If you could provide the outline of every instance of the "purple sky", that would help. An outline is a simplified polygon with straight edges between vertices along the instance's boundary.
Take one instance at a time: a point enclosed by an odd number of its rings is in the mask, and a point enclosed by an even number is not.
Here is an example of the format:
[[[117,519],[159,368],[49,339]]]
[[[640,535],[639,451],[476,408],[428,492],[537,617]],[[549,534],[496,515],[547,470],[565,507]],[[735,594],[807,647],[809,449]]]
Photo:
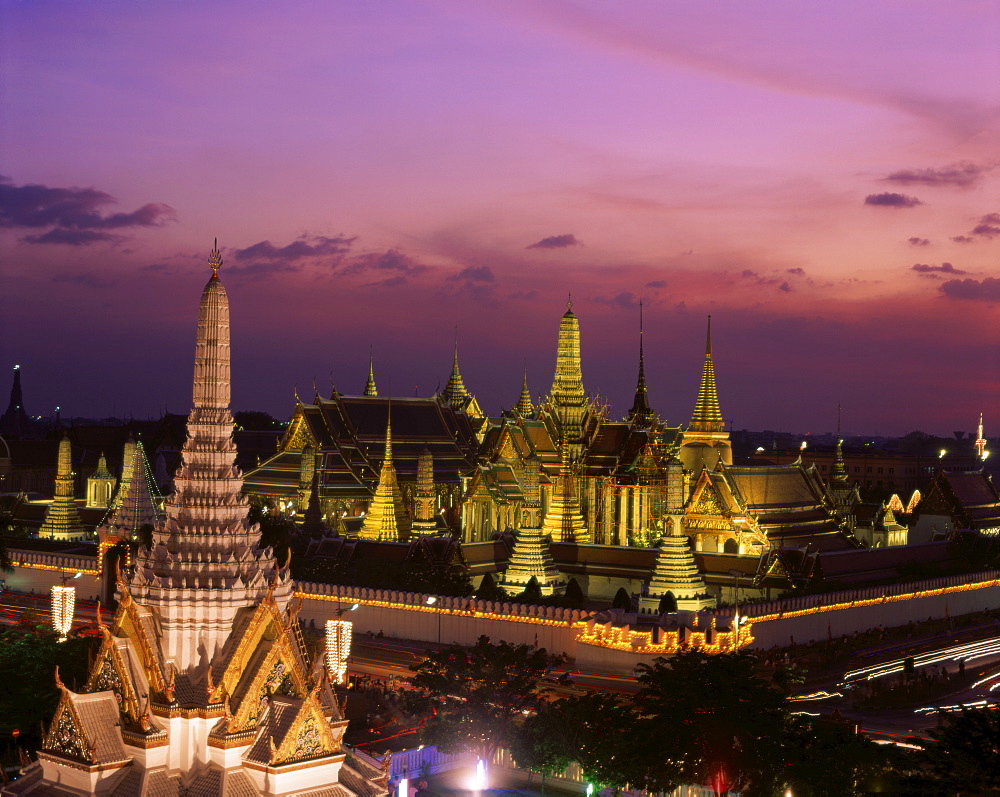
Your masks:
[[[21,363],[28,411],[145,416],[188,409],[195,316],[212,238],[218,236],[234,313],[234,406],[288,416],[297,391],[362,390],[371,345],[380,389],[427,395],[447,379],[456,324],[465,381],[489,413],[515,404],[524,367],[535,395],[551,385],[557,325],[569,290],[581,322],[585,385],[623,415],[635,386],[639,297],[645,301],[647,370],[652,404],[671,424],[686,423],[695,402],[706,315],[712,313],[722,411],[737,427],[830,431],[840,401],[848,432],[969,431],[983,410],[989,434],[1000,433],[1000,46],[1000,5],[994,2],[628,2],[216,2],[95,0],[0,2],[0,241],[3,269],[0,391],[7,392],[12,364]]]

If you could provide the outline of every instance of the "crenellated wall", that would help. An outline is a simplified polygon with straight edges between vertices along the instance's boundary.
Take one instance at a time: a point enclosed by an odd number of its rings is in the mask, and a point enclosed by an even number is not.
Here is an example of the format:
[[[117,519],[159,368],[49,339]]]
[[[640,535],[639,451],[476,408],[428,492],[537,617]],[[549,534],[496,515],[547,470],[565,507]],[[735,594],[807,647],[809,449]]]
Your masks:
[[[9,550],[15,569],[10,573],[0,573],[7,589],[24,592],[47,593],[52,586],[62,585],[64,576],[71,578],[78,573],[83,573],[81,577],[68,582],[77,588],[78,600],[96,600],[100,591],[99,572],[96,568],[96,559],[92,556],[65,554],[57,554],[34,551]]]

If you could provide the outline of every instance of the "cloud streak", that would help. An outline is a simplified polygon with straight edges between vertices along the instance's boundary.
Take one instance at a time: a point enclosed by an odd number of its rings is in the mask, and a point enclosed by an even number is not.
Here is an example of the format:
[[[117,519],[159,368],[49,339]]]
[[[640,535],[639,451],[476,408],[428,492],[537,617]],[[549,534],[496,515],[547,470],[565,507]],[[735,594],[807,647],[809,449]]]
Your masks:
[[[955,299],[990,302],[1000,302],[1000,279],[988,277],[981,280],[970,279],[950,280],[940,285],[940,290],[946,297]]]
[[[898,193],[888,192],[867,195],[863,203],[866,205],[882,207],[907,208],[914,207],[923,204],[918,198]]]
[[[107,206],[117,203],[115,198],[107,193],[94,188],[61,188],[35,184],[15,185],[9,178],[0,176],[0,227],[16,229],[52,228],[47,233],[24,236],[21,241],[33,244],[61,244],[81,246],[102,242],[118,243],[124,240],[123,236],[95,231],[158,227],[177,219],[174,209],[164,203],[149,203],[131,212],[105,213]]]
[[[958,275],[963,275],[967,273],[966,271],[955,267],[949,262],[944,262],[939,265],[924,264],[918,263],[911,266],[911,270],[923,276],[939,278],[941,274]]]
[[[582,245],[580,241],[572,234],[565,234],[546,237],[533,244],[528,245],[525,249],[541,249],[564,248],[574,246]]]
[[[978,164],[970,162],[961,162],[938,168],[905,169],[894,172],[885,177],[882,181],[905,185],[946,186],[964,188],[969,188],[979,183],[985,175],[996,168],[997,164]]]

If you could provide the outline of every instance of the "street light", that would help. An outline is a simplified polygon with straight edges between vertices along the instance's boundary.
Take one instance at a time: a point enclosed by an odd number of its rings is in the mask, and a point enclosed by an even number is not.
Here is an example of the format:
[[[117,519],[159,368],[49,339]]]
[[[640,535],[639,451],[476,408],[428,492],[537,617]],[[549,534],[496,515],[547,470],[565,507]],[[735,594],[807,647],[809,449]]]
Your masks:
[[[438,644],[441,644],[441,627],[442,609],[437,609],[438,627],[437,640]],[[437,603],[438,599],[436,596],[427,596],[425,601],[427,605],[432,606]]]
[[[738,605],[739,594],[738,590],[739,586],[739,578],[743,574],[741,570],[731,569],[727,572],[734,577],[734,616],[733,629],[736,634],[736,639],[738,643],[739,619],[739,603]]]

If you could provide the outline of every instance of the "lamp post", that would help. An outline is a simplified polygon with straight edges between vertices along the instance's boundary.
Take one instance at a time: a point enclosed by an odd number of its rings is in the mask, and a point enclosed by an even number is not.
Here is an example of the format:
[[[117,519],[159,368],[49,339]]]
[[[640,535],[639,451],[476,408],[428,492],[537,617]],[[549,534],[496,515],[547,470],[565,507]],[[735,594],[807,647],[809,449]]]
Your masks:
[[[438,628],[437,639],[438,644],[441,644],[441,624],[442,610],[438,608],[437,612],[438,622],[437,624]],[[438,599],[436,596],[427,596],[426,601],[425,601],[427,605],[432,606],[437,603]]]
[[[734,614],[733,629],[736,634],[736,643],[739,639],[738,633],[739,629],[739,579],[743,572],[735,569],[729,569],[728,574],[734,577]]]

